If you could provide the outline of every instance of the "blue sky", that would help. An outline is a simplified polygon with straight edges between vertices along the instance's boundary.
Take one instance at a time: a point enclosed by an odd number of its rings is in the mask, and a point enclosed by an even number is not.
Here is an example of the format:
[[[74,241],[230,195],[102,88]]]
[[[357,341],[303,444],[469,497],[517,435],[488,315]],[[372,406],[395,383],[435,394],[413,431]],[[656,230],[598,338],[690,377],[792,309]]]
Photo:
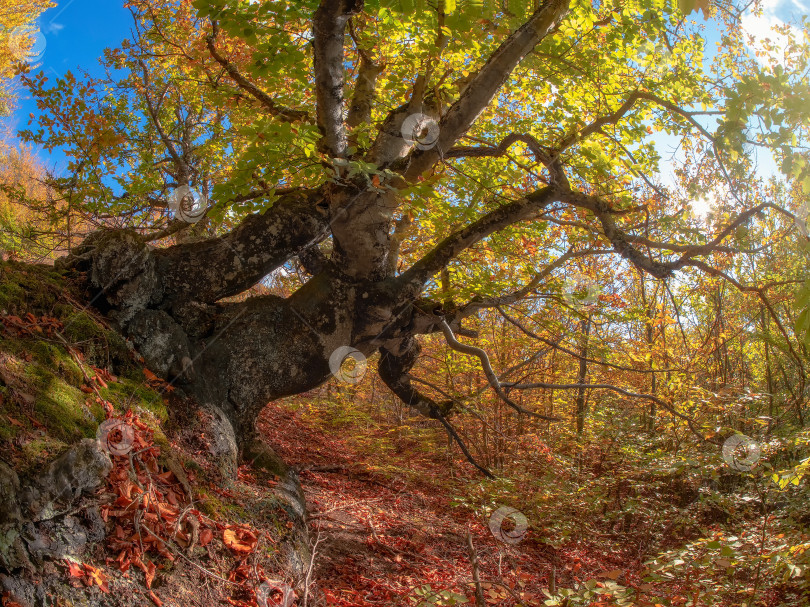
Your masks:
[[[103,53],[104,48],[117,46],[130,33],[131,19],[129,11],[123,7],[123,0],[64,0],[41,16],[38,23],[41,34],[38,44],[44,46],[44,54],[34,72],[44,71],[49,78],[60,77],[70,70],[76,73],[83,69],[92,74],[101,74],[98,59]],[[18,110],[4,122],[14,130],[26,127],[29,113],[39,113],[32,100],[23,96],[18,102]],[[60,168],[61,154],[56,153],[48,157],[44,154],[39,155],[49,168]]]

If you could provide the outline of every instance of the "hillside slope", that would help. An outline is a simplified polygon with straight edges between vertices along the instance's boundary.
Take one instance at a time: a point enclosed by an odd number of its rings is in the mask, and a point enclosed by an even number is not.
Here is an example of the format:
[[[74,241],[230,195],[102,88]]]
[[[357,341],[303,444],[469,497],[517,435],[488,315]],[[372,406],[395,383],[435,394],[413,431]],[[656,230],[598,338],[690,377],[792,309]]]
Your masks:
[[[6,262],[0,264],[0,587],[3,605],[30,607],[41,605],[79,606],[180,605],[271,605],[301,590],[309,564],[303,500],[295,473],[278,460],[271,470],[253,467],[250,474],[227,479],[220,473],[210,439],[210,419],[177,390],[144,368],[126,342],[89,306],[81,275],[65,275],[49,267]]]

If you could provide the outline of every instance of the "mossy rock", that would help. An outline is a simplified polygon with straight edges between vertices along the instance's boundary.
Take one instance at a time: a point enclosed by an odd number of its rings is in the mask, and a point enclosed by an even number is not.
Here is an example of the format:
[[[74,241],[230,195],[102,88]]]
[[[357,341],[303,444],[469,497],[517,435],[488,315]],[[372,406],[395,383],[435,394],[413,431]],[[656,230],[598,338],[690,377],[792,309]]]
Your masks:
[[[84,380],[84,376],[81,369],[74,359],[64,348],[57,345],[43,341],[34,341],[31,345],[30,352],[38,363],[51,370],[69,384],[76,387],[81,386]]]
[[[47,314],[52,314],[55,305],[64,291],[65,287],[63,274],[52,267],[43,265],[30,265],[12,261],[0,262],[0,311],[10,314],[21,315],[30,312],[36,315]]]

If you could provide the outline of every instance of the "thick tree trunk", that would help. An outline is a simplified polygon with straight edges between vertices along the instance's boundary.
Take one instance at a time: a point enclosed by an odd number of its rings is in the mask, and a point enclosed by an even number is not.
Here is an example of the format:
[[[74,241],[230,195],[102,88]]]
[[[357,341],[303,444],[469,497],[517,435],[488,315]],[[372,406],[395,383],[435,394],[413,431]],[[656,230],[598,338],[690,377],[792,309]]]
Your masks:
[[[330,358],[340,347],[351,346],[367,356],[386,344],[397,353],[404,331],[420,311],[408,303],[408,293],[390,278],[388,235],[391,227],[393,194],[336,187],[327,192],[299,193],[283,197],[266,214],[250,216],[226,237],[152,250],[130,231],[93,233],[67,263],[87,272],[95,296],[93,303],[107,314],[141,354],[150,369],[228,420],[225,440],[242,450],[255,441],[255,422],[263,407],[272,400],[311,390],[330,378]],[[242,292],[299,253],[317,273],[291,297],[258,296],[239,303],[222,303],[220,299]],[[313,246],[325,237],[327,211],[338,219],[331,221],[335,248],[331,261],[316,253]]]

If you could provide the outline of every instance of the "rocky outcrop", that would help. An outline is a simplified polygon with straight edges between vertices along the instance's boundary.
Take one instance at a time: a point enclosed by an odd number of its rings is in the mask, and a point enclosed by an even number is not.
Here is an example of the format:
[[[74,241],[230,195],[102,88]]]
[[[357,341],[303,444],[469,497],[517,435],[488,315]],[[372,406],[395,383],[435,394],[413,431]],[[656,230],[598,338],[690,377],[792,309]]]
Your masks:
[[[10,572],[23,568],[31,571],[48,559],[56,559],[79,554],[88,543],[99,541],[104,538],[104,524],[96,507],[74,511],[73,507],[82,494],[103,484],[113,465],[109,456],[94,439],[86,439],[72,447],[48,466],[40,475],[20,481],[14,469],[0,461],[0,568]]]

